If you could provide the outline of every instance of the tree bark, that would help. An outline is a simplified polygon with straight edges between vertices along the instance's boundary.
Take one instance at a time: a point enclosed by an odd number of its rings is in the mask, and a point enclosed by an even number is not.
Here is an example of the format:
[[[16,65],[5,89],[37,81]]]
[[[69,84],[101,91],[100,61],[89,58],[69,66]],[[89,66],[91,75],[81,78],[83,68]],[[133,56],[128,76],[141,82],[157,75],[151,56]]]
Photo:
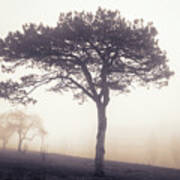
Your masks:
[[[22,150],[22,141],[24,140],[20,139],[19,138],[18,148],[18,152],[21,152]]]
[[[106,113],[106,105],[105,105],[101,103],[99,104],[97,104],[98,123],[97,136],[96,148],[95,163],[95,176],[103,176],[105,175],[104,170],[104,163],[105,147],[104,149],[105,143],[105,136],[107,124]]]

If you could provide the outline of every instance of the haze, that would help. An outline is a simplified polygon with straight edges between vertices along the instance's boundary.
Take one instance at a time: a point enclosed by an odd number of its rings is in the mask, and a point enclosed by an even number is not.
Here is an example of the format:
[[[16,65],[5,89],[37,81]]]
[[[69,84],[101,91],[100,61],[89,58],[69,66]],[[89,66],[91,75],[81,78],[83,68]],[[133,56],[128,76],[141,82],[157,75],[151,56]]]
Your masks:
[[[128,0],[90,0],[86,1],[80,0],[45,0],[32,1],[16,0],[7,0],[1,2],[0,11],[0,20],[1,24],[0,33],[0,37],[5,37],[9,31],[20,30],[22,25],[29,22],[46,24],[52,26],[56,25],[60,12],[74,11],[75,10],[80,11],[84,10],[94,12],[99,6],[109,9],[116,9],[120,10],[122,16],[130,20],[138,18],[142,18],[147,22],[152,21],[159,32],[158,36],[160,47],[167,51],[168,58],[170,59],[170,68],[175,71],[175,75],[171,79],[168,86],[158,90],[152,87],[148,90],[144,88],[133,89],[131,93],[124,95],[113,96],[108,107],[108,128],[106,138],[106,159],[112,160],[151,164],[180,168],[180,164],[175,163],[172,156],[172,150],[176,147],[180,147],[180,109],[179,111],[180,103],[180,60],[179,46],[180,38],[179,34],[180,30],[180,23],[179,0],[153,0],[149,1],[137,0],[132,1]],[[48,146],[48,151],[77,156],[93,158],[95,153],[96,127],[96,110],[93,103],[90,100],[83,105],[79,105],[73,98],[71,93],[58,94],[50,93],[45,93],[43,89],[40,89],[33,94],[38,100],[38,104],[25,107],[18,105],[14,108],[6,101],[0,99],[0,112],[4,112],[15,108],[38,114],[44,121],[45,126],[49,134],[47,142]],[[13,147],[17,142],[13,141],[8,145]]]

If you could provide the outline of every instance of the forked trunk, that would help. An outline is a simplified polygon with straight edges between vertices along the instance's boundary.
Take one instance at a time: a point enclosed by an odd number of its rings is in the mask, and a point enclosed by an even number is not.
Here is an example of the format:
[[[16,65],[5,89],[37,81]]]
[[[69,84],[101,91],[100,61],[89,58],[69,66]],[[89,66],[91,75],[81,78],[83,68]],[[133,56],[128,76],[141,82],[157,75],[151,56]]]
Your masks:
[[[104,176],[104,163],[105,147],[104,149],[105,143],[105,136],[107,123],[106,114],[106,106],[102,105],[104,104],[99,104],[97,105],[98,121],[97,138],[96,147],[95,164],[95,176]]]

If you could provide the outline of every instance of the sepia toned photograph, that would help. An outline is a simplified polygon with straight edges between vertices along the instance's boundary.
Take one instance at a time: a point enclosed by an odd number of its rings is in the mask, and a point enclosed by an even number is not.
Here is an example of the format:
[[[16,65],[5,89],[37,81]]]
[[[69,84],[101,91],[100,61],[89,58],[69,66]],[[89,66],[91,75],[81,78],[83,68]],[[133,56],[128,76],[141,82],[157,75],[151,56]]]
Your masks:
[[[0,0],[0,7],[0,180],[180,180],[180,49],[179,45],[180,39],[180,10],[179,12],[180,2],[176,0],[95,0]]]

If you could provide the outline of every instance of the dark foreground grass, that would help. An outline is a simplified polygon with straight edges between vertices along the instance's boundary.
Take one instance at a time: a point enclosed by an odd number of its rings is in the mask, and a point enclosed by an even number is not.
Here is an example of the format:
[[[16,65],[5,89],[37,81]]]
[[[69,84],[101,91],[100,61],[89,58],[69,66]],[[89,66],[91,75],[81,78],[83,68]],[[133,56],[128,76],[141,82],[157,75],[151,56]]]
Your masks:
[[[46,155],[46,159],[43,161],[41,154],[36,152],[29,152],[25,154],[19,153],[15,151],[0,152],[0,180],[64,180],[124,180],[180,180],[180,170],[141,165],[117,162],[107,161],[105,167],[106,177],[93,177],[93,159],[80,158],[68,156],[54,154],[50,154]]]

